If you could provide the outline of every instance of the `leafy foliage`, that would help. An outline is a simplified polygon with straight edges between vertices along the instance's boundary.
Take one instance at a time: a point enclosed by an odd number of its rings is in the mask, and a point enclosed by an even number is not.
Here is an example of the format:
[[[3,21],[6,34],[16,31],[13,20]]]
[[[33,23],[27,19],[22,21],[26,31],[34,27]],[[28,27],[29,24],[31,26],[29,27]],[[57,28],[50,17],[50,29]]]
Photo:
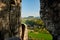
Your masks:
[[[32,26],[36,25],[39,26],[44,26],[44,22],[40,19],[29,19],[31,20],[26,20],[25,24],[26,22],[27,26],[28,24]]]

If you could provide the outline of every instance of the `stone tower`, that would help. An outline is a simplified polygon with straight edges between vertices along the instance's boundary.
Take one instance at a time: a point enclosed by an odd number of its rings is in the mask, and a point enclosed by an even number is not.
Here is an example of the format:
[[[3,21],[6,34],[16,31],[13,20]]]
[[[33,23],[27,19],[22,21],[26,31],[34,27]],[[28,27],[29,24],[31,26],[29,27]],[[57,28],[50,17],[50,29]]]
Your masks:
[[[17,36],[15,37],[19,37],[20,33],[20,29],[21,19],[20,20],[21,16],[21,0],[0,0],[0,40],[2,40],[6,39],[10,37]]]
[[[40,0],[41,9],[40,13],[41,17],[44,22],[47,29],[49,30],[53,37],[53,40],[60,40],[60,0]]]

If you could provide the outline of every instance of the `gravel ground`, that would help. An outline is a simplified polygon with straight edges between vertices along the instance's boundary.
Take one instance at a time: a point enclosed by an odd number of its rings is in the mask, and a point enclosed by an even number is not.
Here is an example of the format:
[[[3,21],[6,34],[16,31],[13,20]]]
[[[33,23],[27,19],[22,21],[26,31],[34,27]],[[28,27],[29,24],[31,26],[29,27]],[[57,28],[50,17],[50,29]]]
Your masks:
[[[13,38],[4,39],[7,40],[22,40],[20,38],[16,37],[11,37]]]

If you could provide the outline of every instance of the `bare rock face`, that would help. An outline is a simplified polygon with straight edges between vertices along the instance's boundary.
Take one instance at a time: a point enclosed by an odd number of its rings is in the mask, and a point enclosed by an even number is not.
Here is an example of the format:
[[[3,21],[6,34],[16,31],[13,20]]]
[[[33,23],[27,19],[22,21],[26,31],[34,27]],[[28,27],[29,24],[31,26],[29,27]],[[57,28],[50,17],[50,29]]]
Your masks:
[[[41,10],[40,12],[42,20],[43,20],[45,24],[47,29],[49,30],[53,37],[53,40],[60,40],[59,37],[60,39],[60,0],[40,0]]]
[[[20,32],[20,23],[21,25],[20,21],[21,9],[21,0],[0,0],[0,40],[3,40],[10,37],[15,36],[19,36],[20,35],[19,30]]]

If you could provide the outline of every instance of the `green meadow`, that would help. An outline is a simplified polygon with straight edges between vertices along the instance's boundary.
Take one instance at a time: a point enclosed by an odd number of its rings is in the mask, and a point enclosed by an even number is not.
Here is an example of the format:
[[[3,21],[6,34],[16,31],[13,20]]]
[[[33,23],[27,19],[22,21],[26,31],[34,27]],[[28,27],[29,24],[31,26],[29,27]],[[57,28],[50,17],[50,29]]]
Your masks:
[[[34,32],[30,31],[28,33],[29,38],[33,40],[52,40],[52,38],[51,34],[43,32],[36,32],[32,31]]]

